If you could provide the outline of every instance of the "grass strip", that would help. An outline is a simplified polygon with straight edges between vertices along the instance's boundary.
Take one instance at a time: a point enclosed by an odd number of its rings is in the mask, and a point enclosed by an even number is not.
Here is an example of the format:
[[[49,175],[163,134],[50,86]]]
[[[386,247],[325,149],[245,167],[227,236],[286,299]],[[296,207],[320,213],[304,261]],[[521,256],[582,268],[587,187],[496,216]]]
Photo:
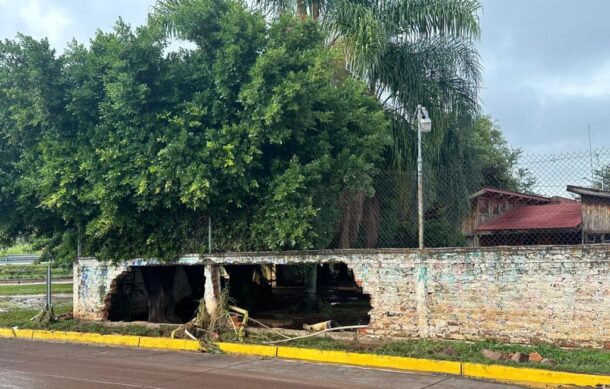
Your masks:
[[[42,280],[46,279],[47,269],[47,265],[3,265],[0,260],[0,280],[15,280],[32,279],[30,280],[38,279]],[[70,278],[73,274],[72,269],[60,268],[52,268],[52,278]]]
[[[579,373],[598,374],[610,375],[610,351],[587,348],[569,349],[547,344],[542,344],[533,346],[506,344],[490,341],[478,341],[472,342],[412,339],[398,340],[380,340],[374,343],[355,340],[347,341],[322,336],[294,341],[283,344],[285,346],[372,354],[454,361],[522,367]],[[484,349],[499,351],[506,353],[522,352],[528,354],[535,351],[539,353],[544,357],[555,361],[556,365],[548,365],[530,362],[520,363],[503,360],[491,360],[481,355]],[[261,339],[253,335],[246,340],[251,344],[262,344]],[[223,334],[223,341],[234,341],[232,334]],[[275,340],[279,338],[274,334],[265,332],[265,336]]]
[[[160,328],[153,328],[145,326],[137,325],[113,326],[107,325],[102,322],[88,322],[71,319],[61,321],[42,327],[30,321],[39,311],[38,309],[10,309],[4,312],[0,312],[0,326],[5,328],[16,327],[23,329],[41,329],[59,331],[69,331],[99,333],[104,335],[109,334],[131,335],[138,336],[169,336],[173,327],[169,326],[160,326]],[[69,304],[59,304],[54,306],[55,315],[61,315],[72,311],[72,306]]]
[[[36,285],[0,285],[0,296],[28,295],[46,294],[46,284],[38,284]],[[52,294],[69,294],[73,292],[73,284],[52,284]]]

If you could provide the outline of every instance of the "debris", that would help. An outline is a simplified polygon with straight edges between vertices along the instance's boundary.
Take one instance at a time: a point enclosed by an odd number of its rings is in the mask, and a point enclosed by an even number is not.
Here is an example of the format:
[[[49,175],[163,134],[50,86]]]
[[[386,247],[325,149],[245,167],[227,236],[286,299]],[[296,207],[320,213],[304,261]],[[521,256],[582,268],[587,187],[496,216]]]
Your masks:
[[[512,354],[511,361],[520,363],[528,361],[528,355],[520,352],[516,352]]]
[[[31,321],[36,323],[42,326],[46,326],[57,321],[57,317],[55,316],[54,311],[52,306],[44,306],[46,307],[37,314],[37,315],[30,319]]]
[[[310,325],[306,324],[303,324],[303,329],[312,332],[316,332],[332,328],[332,321],[328,321],[322,322]]]
[[[73,312],[69,312],[62,314],[57,317],[57,320],[60,321],[64,321],[71,320],[75,317],[73,317]]]
[[[368,328],[368,325],[355,325],[353,326],[346,326],[333,328],[329,328],[321,331],[309,334],[281,340],[266,342],[263,343],[268,344],[272,344],[283,343],[295,340],[316,336],[324,333],[336,331],[350,330],[354,329],[358,330]]]
[[[266,328],[292,328],[295,324],[294,320],[288,319],[259,319],[259,321],[255,321],[251,318],[250,318],[252,322],[253,322]]]
[[[249,313],[247,310],[234,306],[228,306],[229,310],[233,311],[243,316],[243,320],[239,326],[236,326],[233,320],[230,320],[230,321],[234,328],[234,331],[236,328],[236,335],[238,336],[238,340],[242,342],[243,342],[245,334],[245,329],[247,325],[247,323],[249,319]]]
[[[556,365],[556,361],[555,361],[551,359],[544,358],[539,362],[542,364],[553,366]]]
[[[541,362],[544,358],[537,352],[533,352],[531,353],[530,353],[528,358],[529,362]]]
[[[184,331],[186,335],[190,337],[193,340],[199,340],[194,336],[189,332],[189,331],[185,329]]]
[[[500,360],[505,359],[505,355],[502,352],[489,350],[490,349],[485,349],[482,351],[482,355],[485,357],[489,359],[496,360]]]

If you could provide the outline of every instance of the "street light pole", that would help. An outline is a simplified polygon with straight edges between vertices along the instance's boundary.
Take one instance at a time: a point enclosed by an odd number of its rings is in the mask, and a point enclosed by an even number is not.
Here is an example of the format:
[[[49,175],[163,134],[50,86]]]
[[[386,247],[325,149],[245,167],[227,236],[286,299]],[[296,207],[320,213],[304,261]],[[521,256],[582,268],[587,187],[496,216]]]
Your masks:
[[[423,211],[423,178],[422,167],[423,163],[422,156],[421,133],[421,120],[419,120],[421,106],[418,107],[418,150],[417,165],[418,197],[418,235],[419,249],[424,249],[424,234]]]
[[[426,108],[420,105],[418,105],[416,113],[418,138],[417,176],[418,182],[418,237],[419,249],[424,249],[424,220],[423,189],[423,170],[422,147],[422,132],[430,132],[432,128],[432,123]]]

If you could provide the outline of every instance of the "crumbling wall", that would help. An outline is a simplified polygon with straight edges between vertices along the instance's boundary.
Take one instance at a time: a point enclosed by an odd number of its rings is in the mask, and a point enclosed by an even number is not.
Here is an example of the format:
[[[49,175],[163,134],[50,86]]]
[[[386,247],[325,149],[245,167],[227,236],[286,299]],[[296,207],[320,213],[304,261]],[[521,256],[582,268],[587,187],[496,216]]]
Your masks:
[[[102,262],[90,258],[86,258],[77,262],[74,267],[74,276],[73,280],[74,284],[73,299],[74,315],[80,319],[95,320],[102,320],[107,319],[108,311],[108,305],[111,295],[116,292],[113,288],[116,288],[118,284],[112,282],[124,273],[129,272],[130,268],[163,265],[165,265],[153,259],[137,259],[114,264]],[[187,256],[166,266],[185,265],[194,265],[201,264],[200,256]]]
[[[593,245],[589,246],[477,248],[409,250],[348,250],[276,253],[243,253],[201,257],[193,256],[182,259],[177,264],[207,263],[207,268],[227,264],[271,264],[324,263],[343,262],[353,271],[356,281],[371,298],[370,331],[372,335],[449,339],[496,339],[509,342],[528,343],[546,342],[569,346],[610,347],[610,291],[610,245]],[[154,264],[154,261],[131,261],[114,267],[91,260],[80,261],[75,270],[75,317],[101,319],[104,301],[112,280],[129,266]]]

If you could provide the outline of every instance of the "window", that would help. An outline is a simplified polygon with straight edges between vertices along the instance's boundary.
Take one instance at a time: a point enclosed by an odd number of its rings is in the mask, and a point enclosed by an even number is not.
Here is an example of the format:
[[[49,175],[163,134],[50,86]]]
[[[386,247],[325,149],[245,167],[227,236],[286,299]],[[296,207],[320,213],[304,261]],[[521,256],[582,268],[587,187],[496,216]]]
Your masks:
[[[481,213],[486,214],[489,212],[488,209],[488,201],[486,200],[482,200],[480,204],[481,204],[481,208],[480,209]]]
[[[587,234],[585,242],[590,244],[601,243],[602,241],[602,234]]]

